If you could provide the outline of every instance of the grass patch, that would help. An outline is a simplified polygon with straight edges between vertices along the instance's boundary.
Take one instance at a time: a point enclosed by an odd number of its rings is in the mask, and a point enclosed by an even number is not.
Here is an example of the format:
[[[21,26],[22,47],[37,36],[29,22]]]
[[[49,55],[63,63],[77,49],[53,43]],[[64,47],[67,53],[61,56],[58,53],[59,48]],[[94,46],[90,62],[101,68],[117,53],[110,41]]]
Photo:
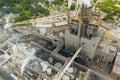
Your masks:
[[[26,26],[32,25],[32,23],[23,23],[19,24],[15,24],[11,26],[14,27]]]

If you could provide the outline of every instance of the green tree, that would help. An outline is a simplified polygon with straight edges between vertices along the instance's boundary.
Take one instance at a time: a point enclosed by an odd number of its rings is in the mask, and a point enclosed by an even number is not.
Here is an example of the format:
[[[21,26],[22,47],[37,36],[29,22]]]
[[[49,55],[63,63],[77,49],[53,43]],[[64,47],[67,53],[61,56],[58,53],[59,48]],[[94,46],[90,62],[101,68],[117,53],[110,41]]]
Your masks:
[[[54,0],[53,4],[58,5],[62,5],[64,1],[65,0]]]
[[[20,12],[19,16],[18,16],[15,18],[15,22],[20,22],[18,21],[26,20],[31,18],[30,13],[30,11],[23,11],[21,12]]]
[[[20,15],[24,21],[25,20],[28,19],[30,16],[30,11],[22,11],[20,14]]]
[[[48,8],[49,6],[49,1],[45,1],[45,4]]]
[[[73,3],[70,8],[70,10],[75,10],[76,4]]]
[[[45,16],[51,15],[50,14],[49,10],[46,9],[44,13]]]

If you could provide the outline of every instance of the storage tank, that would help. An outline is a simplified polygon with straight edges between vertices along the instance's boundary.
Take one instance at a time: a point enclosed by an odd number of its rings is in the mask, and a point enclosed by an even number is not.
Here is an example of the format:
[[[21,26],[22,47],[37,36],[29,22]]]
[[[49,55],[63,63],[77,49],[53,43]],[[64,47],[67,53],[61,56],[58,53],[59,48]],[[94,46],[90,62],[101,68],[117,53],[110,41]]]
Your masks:
[[[68,73],[72,74],[74,70],[73,69],[72,67],[69,67],[67,71]]]
[[[47,63],[43,61],[43,62],[40,63],[42,67],[42,71],[45,72],[46,71],[48,67]]]
[[[70,77],[66,75],[63,75],[62,80],[70,80]]]
[[[11,74],[9,70],[7,70],[9,69],[4,66],[0,66],[0,80],[4,79],[2,80],[14,80],[12,76],[9,74]],[[2,79],[1,79],[1,78],[2,78]]]
[[[48,60],[49,63],[52,64],[53,64],[53,58],[51,57],[49,57]]]
[[[63,68],[62,67],[62,63],[57,62],[57,63],[54,64],[55,67],[59,69]]]
[[[52,75],[52,68],[47,68],[46,72],[47,72],[48,75]]]

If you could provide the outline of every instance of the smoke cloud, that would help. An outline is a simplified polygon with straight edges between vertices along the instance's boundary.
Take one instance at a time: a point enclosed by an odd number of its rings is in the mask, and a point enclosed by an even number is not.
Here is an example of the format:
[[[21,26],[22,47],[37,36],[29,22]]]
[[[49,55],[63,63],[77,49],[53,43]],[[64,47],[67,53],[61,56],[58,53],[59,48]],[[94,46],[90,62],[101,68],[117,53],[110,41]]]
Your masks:
[[[91,5],[90,0],[77,0],[77,4],[81,5],[84,4],[88,6],[89,8]]]
[[[71,5],[73,0],[68,0],[68,7],[70,10]]]

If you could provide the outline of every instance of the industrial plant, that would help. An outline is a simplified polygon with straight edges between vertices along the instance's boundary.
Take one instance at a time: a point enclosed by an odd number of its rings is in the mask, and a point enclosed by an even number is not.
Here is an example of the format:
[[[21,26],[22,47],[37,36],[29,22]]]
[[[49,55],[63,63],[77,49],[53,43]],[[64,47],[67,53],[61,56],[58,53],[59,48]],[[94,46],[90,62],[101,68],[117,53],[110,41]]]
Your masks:
[[[51,21],[50,22],[50,17],[44,22],[40,24],[35,23],[27,25],[28,26],[20,26],[14,27],[12,23],[9,23],[8,17],[7,15],[6,21],[3,17],[2,13],[0,13],[0,68],[0,75],[3,79],[4,80],[120,80],[120,46],[119,27],[110,27],[101,21],[101,18],[102,14],[100,10],[95,7],[95,5],[92,6],[85,3],[80,4],[82,5],[78,5],[78,8],[74,11],[72,11],[68,10],[66,14],[58,15]]]

